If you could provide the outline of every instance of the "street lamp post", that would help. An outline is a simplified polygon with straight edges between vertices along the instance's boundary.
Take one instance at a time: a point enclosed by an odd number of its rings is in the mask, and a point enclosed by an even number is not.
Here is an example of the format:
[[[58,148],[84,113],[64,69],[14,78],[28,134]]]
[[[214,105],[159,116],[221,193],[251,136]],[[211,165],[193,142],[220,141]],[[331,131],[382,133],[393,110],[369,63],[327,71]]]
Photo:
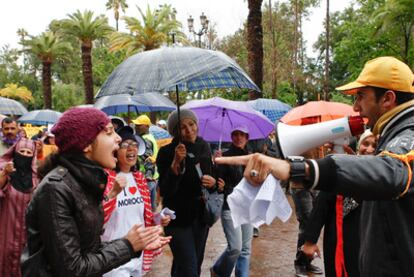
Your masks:
[[[190,14],[189,18],[187,20],[189,31],[189,32],[194,34],[194,35],[198,36],[198,45],[201,49],[201,36],[205,35],[207,33],[208,29],[209,19],[208,21],[207,16],[202,13],[200,17],[201,29],[197,32],[195,31],[194,26],[194,20]]]

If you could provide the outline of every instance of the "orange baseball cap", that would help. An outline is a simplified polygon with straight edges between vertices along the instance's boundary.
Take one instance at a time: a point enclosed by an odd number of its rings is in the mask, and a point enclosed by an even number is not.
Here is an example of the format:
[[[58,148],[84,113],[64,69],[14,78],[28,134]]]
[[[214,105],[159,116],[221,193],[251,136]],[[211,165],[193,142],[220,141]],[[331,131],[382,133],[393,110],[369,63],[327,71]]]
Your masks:
[[[370,86],[388,89],[401,92],[414,93],[414,89],[413,85],[414,81],[414,75],[408,65],[393,57],[380,57],[366,62],[363,69],[359,75],[356,81],[347,84],[336,88],[336,90],[342,91],[347,94],[355,94],[358,88]]]

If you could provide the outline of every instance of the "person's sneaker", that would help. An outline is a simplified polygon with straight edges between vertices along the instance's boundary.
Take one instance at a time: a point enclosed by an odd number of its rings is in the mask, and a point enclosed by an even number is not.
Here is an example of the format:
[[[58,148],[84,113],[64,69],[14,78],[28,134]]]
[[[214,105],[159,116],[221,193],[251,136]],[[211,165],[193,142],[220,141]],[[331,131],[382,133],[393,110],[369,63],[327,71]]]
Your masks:
[[[306,270],[309,272],[316,274],[323,274],[323,273],[322,269],[317,266],[310,264],[309,263],[306,267]]]
[[[308,274],[307,269],[305,265],[294,265],[295,269],[295,275],[298,277],[308,277]]]
[[[253,237],[259,237],[259,229],[254,227],[253,230]]]

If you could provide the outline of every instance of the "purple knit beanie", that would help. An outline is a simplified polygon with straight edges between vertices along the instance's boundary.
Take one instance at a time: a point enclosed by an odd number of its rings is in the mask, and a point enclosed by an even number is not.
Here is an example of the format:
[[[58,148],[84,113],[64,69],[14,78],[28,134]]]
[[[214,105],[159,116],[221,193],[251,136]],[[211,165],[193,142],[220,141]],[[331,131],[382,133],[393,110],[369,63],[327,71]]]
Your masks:
[[[55,141],[60,153],[69,152],[69,151],[80,152],[95,140],[97,136],[111,121],[104,112],[94,108],[75,108],[70,109],[63,113],[63,114],[54,126],[51,131],[55,136]]]

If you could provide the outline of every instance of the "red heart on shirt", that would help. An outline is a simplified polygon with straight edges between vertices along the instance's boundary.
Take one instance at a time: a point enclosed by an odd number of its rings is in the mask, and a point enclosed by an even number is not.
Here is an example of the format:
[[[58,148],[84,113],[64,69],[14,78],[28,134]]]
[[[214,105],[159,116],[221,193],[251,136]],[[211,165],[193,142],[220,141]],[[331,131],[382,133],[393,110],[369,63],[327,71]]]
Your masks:
[[[128,188],[130,193],[133,195],[137,192],[137,188],[135,187],[130,187]]]

